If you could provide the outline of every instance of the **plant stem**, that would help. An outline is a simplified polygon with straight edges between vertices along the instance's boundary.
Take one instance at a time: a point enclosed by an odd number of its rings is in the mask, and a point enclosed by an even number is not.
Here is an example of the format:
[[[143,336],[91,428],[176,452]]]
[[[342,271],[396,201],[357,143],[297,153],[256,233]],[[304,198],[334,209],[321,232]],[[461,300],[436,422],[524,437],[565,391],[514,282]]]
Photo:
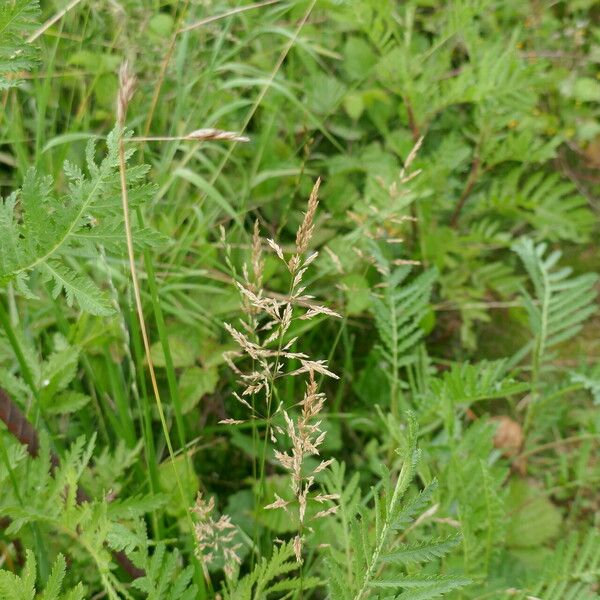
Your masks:
[[[0,300],[0,324],[5,332],[9,342],[14,352],[20,368],[22,376],[30,389],[37,402],[39,399],[39,392],[32,373],[26,360],[20,344],[15,334],[8,314],[2,302]]]
[[[122,132],[124,123],[120,122],[121,131],[118,147],[122,206],[124,219],[124,226],[130,272],[137,314],[151,382],[162,427],[166,442],[173,471],[183,506],[188,502],[185,495],[175,462],[174,452],[165,415],[151,355],[150,346],[143,309],[135,259],[129,209],[126,176],[125,150]],[[204,577],[196,577],[200,588],[200,598],[206,598],[205,581],[210,589],[212,586],[206,569],[202,569]],[[190,528],[190,532],[194,531],[194,526],[190,511],[185,511]]]
[[[390,515],[395,514],[398,505],[412,477],[413,471],[413,466],[411,462],[412,457],[408,457],[402,466],[391,500],[387,508],[385,522],[384,522],[378,539],[370,559],[368,567],[363,579],[362,585],[352,600],[362,600],[367,589],[373,577],[376,573],[381,555],[388,543],[389,535],[391,531],[391,522]]]
[[[451,227],[456,228],[458,224],[458,220],[464,206],[474,187],[479,175],[480,165],[479,147],[477,147],[473,159],[470,172],[465,186],[458,201],[450,221]]]

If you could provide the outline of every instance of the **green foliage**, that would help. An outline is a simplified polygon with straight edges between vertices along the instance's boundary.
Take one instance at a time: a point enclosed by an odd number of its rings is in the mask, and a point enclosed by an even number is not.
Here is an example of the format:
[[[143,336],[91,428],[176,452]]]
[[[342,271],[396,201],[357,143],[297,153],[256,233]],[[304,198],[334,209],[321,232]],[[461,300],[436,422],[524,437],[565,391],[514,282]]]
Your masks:
[[[6,530],[8,535],[25,535],[39,527],[54,539],[54,543],[47,546],[47,550],[57,546],[64,551],[68,550],[84,564],[93,565],[94,576],[85,582],[89,584],[98,578],[111,600],[119,598],[124,587],[113,573],[114,567],[113,559],[107,547],[108,541],[114,547],[119,545],[113,540],[118,539],[117,533],[123,531],[123,522],[137,523],[138,518],[162,505],[161,497],[132,496],[108,504],[107,499],[80,501],[78,494],[79,482],[91,458],[95,441],[93,437],[88,443],[81,436],[61,459],[59,466],[53,465],[47,437],[43,436],[39,456],[34,459],[27,459],[21,454],[0,474],[0,483],[4,491],[0,503],[0,516],[9,517],[12,521]],[[159,555],[156,555],[155,569],[148,572],[150,577],[156,577],[155,573],[161,569]],[[156,582],[152,578],[147,587],[151,589]],[[170,576],[173,570],[172,565],[166,576]],[[172,600],[179,600],[181,596],[174,596]],[[27,503],[23,503],[22,498],[28,498]],[[144,567],[151,564],[144,562]]]
[[[0,89],[7,89],[21,83],[15,76],[18,72],[31,70],[36,62],[37,52],[24,38],[25,34],[32,32],[36,26],[39,15],[39,4],[37,0],[6,0],[0,7]]]
[[[374,502],[373,513],[368,512],[364,507],[349,506],[347,501],[340,504],[342,522],[347,529],[347,536],[351,541],[350,562],[339,561],[339,554],[333,553],[329,566],[329,590],[333,600],[372,598],[374,593],[409,600],[436,598],[470,583],[467,578],[453,575],[428,575],[404,569],[407,565],[432,561],[443,557],[455,547],[460,540],[455,536],[438,539],[432,538],[414,543],[398,543],[398,537],[401,531],[406,530],[413,520],[427,509],[436,486],[434,481],[410,498],[405,498],[415,474],[420,453],[416,448],[416,423],[412,417],[409,422],[405,449],[400,454],[402,467],[394,484],[390,473],[383,473],[381,493],[373,496]]]
[[[400,286],[410,272],[410,268],[396,268],[385,280],[385,286],[382,298],[374,297],[372,303],[372,309],[379,335],[383,343],[382,354],[390,364],[393,372],[405,365],[407,360],[412,360],[412,352],[417,343],[424,337],[424,331],[420,324],[427,313],[433,283],[436,275],[434,270],[423,273],[408,285]]]
[[[560,512],[539,490],[522,480],[516,479],[511,484],[506,501],[507,510],[510,515],[507,530],[507,542],[514,547],[538,547],[558,536],[562,519]]]
[[[58,594],[82,580],[89,598],[177,600],[311,600],[535,598],[576,600],[597,598],[600,407],[600,338],[597,305],[600,114],[597,6],[592,0],[553,3],[389,0],[253,3],[120,0],[101,11],[91,3],[48,2],[0,1],[0,187],[0,386],[40,435],[41,449],[34,458],[13,437],[22,434],[13,406],[0,397],[0,409],[13,434],[0,425],[0,597],[82,599],[82,587]],[[254,221],[290,253],[315,179],[323,178],[307,259],[315,262],[289,297],[289,266],[251,238]],[[188,514],[198,490],[219,507],[221,533],[234,526],[238,566],[225,572],[222,559],[202,565],[197,519]],[[315,383],[325,399],[318,421],[320,457],[301,439],[278,440],[295,428],[305,390],[292,373],[315,357],[324,358],[339,380],[322,378],[323,364],[313,361]],[[239,302],[230,280],[242,277],[265,318],[248,309],[240,328],[250,341],[283,331],[242,365],[223,329],[224,323],[240,322]],[[122,209],[119,145],[122,140],[143,325],[134,309]],[[137,81],[125,118],[131,133],[114,129],[119,66],[127,56]],[[306,457],[296,471],[298,498],[280,474],[274,448]],[[202,126],[248,134],[251,142],[196,141],[186,135]],[[313,294],[324,300],[318,319],[300,319]],[[248,381],[272,390],[267,404],[242,390]],[[297,531],[303,542],[301,563],[290,539]],[[143,573],[137,576],[120,563],[121,552]],[[307,506],[302,532],[297,525],[302,493]]]
[[[414,390],[419,406],[423,412],[434,412],[446,409],[452,410],[452,415],[456,409],[463,410],[478,402],[482,402],[517,394],[526,391],[529,387],[528,383],[519,381],[507,374],[508,361],[504,359],[496,361],[482,361],[474,364],[466,363],[454,363],[438,377],[432,377],[426,373],[421,375],[425,377],[425,381],[421,381],[420,388]]]
[[[286,543],[280,546],[275,546],[271,558],[262,557],[259,563],[254,568],[251,573],[242,578],[236,583],[224,589],[224,598],[231,600],[256,600],[269,596],[267,594],[292,592],[297,590],[308,589],[315,586],[318,581],[312,578],[302,580],[295,574],[290,576],[291,572],[297,570],[298,564],[294,556],[294,550],[291,543]]]
[[[5,199],[0,207],[0,282],[14,280],[19,290],[28,298],[36,298],[28,285],[33,272],[39,273],[43,281],[52,283],[52,296],[56,298],[63,289],[69,306],[76,300],[82,309],[96,315],[110,315],[114,310],[108,298],[87,275],[73,269],[68,260],[70,254],[78,251],[88,253],[100,245],[111,251],[124,250],[123,221],[120,196],[118,145],[119,131],[116,127],[107,138],[107,153],[98,166],[95,161],[95,142],[90,139],[85,153],[88,177],[76,164],[65,162],[65,175],[68,181],[68,195],[58,199],[53,196],[51,177],[39,175],[32,167],[26,172],[22,188]],[[143,182],[148,169],[145,165],[127,169],[127,183],[134,208],[149,197],[155,187]],[[138,246],[145,247],[157,241],[156,234],[144,229],[135,233]],[[134,154],[131,149],[126,154],[126,160]]]
[[[51,462],[47,438],[43,438],[39,457],[33,460],[22,461],[12,469],[14,477],[9,478],[7,473],[2,484],[7,490],[2,499],[0,514],[13,520],[7,531],[10,534],[17,534],[29,524],[40,523],[61,535],[69,536],[78,541],[94,562],[109,591],[114,592],[113,577],[110,572],[111,564],[110,555],[103,546],[109,525],[106,502],[96,502],[77,505],[76,494],[79,480],[91,457],[94,441],[86,444],[84,438],[79,438],[63,458],[60,467],[53,469]],[[22,503],[21,498],[28,498],[27,504]]]
[[[548,562],[540,583],[526,592],[531,595],[549,600],[569,599],[591,600],[599,597],[595,588],[595,584],[600,576],[600,537],[597,531],[593,529],[583,536],[574,533],[560,543],[556,551]]]
[[[400,369],[414,362],[416,345],[424,336],[423,322],[430,309],[429,303],[433,284],[436,277],[436,271],[432,270],[422,273],[408,284],[402,285],[412,269],[407,266],[401,266],[390,270],[390,263],[378,255],[379,264],[384,273],[384,287],[382,297],[373,296],[371,306],[378,334],[381,341],[380,353],[388,365],[388,375],[391,381],[390,403],[393,411],[397,411],[398,403],[401,393]]]
[[[546,255],[546,243],[535,246],[532,240],[524,238],[513,247],[521,259],[533,284],[534,295],[530,295],[526,290],[522,291],[531,329],[535,340],[524,349],[532,352],[533,369],[537,371],[550,356],[550,352],[555,346],[572,338],[583,328],[585,322],[596,310],[595,299],[597,294],[595,288],[599,276],[592,273],[571,277],[572,269],[568,267],[555,268],[562,254],[558,250]]]
[[[441,486],[448,491],[448,497],[441,499],[447,511],[461,522],[462,538],[462,567],[465,573],[479,581],[486,581],[505,557],[503,553],[506,537],[506,520],[505,497],[506,493],[502,485],[507,473],[503,465],[491,461],[493,445],[492,440],[493,427],[486,423],[479,423],[464,431],[458,423],[452,423],[445,428],[453,439],[448,439],[445,444],[435,450]]]
[[[167,551],[165,543],[158,543],[155,548],[152,548],[143,522],[136,522],[133,531],[121,525],[114,526],[107,541],[112,549],[119,551],[125,551],[136,566],[144,571],[144,575],[135,579],[131,586],[143,593],[143,598],[150,600],[193,600],[198,597],[198,588],[191,583],[193,575],[193,567],[189,566],[182,569],[180,557],[178,551]]]
[[[66,562],[63,554],[57,557],[49,577],[43,590],[36,594],[37,563],[34,554],[27,549],[26,560],[22,575],[18,576],[7,571],[0,570],[0,592],[3,597],[18,600],[84,600],[84,590],[81,584],[67,592],[62,590],[66,569]]]

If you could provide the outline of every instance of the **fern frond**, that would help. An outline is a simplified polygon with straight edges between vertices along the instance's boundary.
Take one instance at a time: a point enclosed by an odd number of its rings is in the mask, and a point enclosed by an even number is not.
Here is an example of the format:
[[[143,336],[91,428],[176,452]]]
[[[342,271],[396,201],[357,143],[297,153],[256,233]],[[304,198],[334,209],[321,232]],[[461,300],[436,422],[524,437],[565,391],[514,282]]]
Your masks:
[[[404,592],[394,596],[394,600],[428,600],[442,596],[453,590],[461,588],[469,584],[470,580],[464,577],[448,576],[438,576],[434,577],[428,576],[419,577],[413,576],[407,576],[405,577],[397,577],[376,580],[371,583],[371,587],[378,589],[389,589],[393,590],[406,589]]]
[[[402,357],[418,343],[424,334],[423,330],[420,326],[420,322],[426,314],[429,304],[432,287],[436,277],[436,270],[430,270],[423,273],[406,286],[400,286],[410,272],[410,267],[400,267],[391,273],[385,282],[385,289],[381,298],[374,296],[373,301],[373,312],[377,329],[382,343],[382,353],[390,363],[398,368],[403,364]]]
[[[439,377],[429,379],[424,400],[429,404],[435,405],[440,401],[450,402],[454,405],[467,407],[476,402],[501,398],[520,393],[527,390],[528,384],[514,379],[506,374],[508,360],[498,360],[496,361],[483,361],[473,364],[467,362],[454,364]]]
[[[532,350],[534,371],[539,370],[552,348],[576,335],[583,328],[584,322],[598,309],[595,303],[598,275],[591,273],[571,277],[572,270],[568,268],[557,268],[557,264],[561,257],[561,253],[556,251],[546,254],[547,244],[534,245],[532,239],[524,238],[513,245],[513,250],[519,255],[532,282],[534,294],[530,295],[524,288],[522,292],[534,339],[533,343],[525,347],[520,355]]]
[[[63,289],[64,291],[68,306],[72,306],[75,298],[81,309],[92,314],[103,316],[111,315],[113,310],[109,301],[91,279],[73,272],[67,267],[57,262],[49,261],[44,264],[42,268],[44,272],[53,283],[53,289],[52,294],[53,298],[57,298]]]
[[[599,597],[595,590],[595,584],[600,578],[600,533],[592,528],[583,539],[581,535],[573,534],[567,539],[560,543],[552,558],[548,563],[540,582],[533,586],[529,594],[547,600],[562,600],[566,598],[571,598],[579,600],[595,600]]]
[[[578,191],[572,182],[564,179],[559,174],[542,171],[524,175],[522,168],[515,168],[505,176],[493,180],[488,193],[489,203],[500,213],[507,214],[516,220],[528,222],[532,228],[532,235],[541,240],[581,242],[587,240],[595,222],[586,199]],[[531,152],[531,144],[528,145],[527,152]],[[514,158],[515,153],[508,149]]]
[[[452,536],[441,539],[427,540],[413,544],[402,544],[393,552],[382,556],[382,561],[397,564],[405,564],[417,562],[428,562],[437,558],[441,558],[453,549],[460,541],[460,536]]]
[[[63,290],[70,306],[75,300],[82,310],[97,315],[107,315],[114,312],[109,300],[88,275],[74,269],[70,259],[73,254],[95,255],[90,250],[99,245],[117,252],[123,252],[125,248],[123,233],[121,243],[117,238],[123,227],[118,166],[118,140],[120,132],[116,127],[107,138],[107,153],[98,165],[95,161],[95,143],[92,139],[87,146],[85,156],[88,176],[77,166],[66,162],[64,169],[68,182],[68,194],[60,199],[53,196],[53,181],[31,169],[26,173],[21,190],[11,195],[0,204],[0,281],[16,280],[17,288],[26,295],[33,296],[28,283],[33,272],[41,272],[43,280],[52,282],[52,295],[56,298]],[[148,168],[144,165],[129,168],[126,177],[132,205],[141,203],[152,195],[154,187],[144,182]],[[137,247],[147,247],[159,243],[161,236],[147,229],[133,231]],[[133,155],[130,150],[125,157]]]
[[[486,579],[500,562],[506,534],[507,522],[505,504],[506,488],[503,484],[508,474],[508,469],[499,461],[492,460],[494,455],[493,435],[495,430],[492,424],[482,419],[463,430],[458,423],[449,427],[455,429],[451,452],[447,452],[447,447],[443,446],[439,458],[442,463],[439,467],[440,488],[444,490],[440,511],[446,511],[454,516],[461,526],[463,573],[474,578]]]
[[[37,595],[35,586],[37,575],[37,565],[35,557],[31,551],[27,549],[25,565],[21,577],[8,571],[0,570],[0,597],[24,600],[84,600],[84,589],[81,583],[68,591],[62,591],[64,578],[66,573],[66,562],[62,554],[58,554],[44,589]]]
[[[223,591],[225,600],[253,600],[265,597],[267,593],[275,591],[289,591],[299,589],[304,584],[297,575],[289,578],[288,574],[298,568],[292,543],[289,542],[274,548],[272,555],[269,560],[265,557],[254,567],[253,571]],[[309,579],[309,586],[315,585],[317,580]]]
[[[376,258],[382,272],[386,273],[384,280],[384,290],[382,296],[372,295],[372,311],[381,343],[378,348],[382,356],[390,367],[385,371],[390,379],[390,403],[393,415],[397,415],[399,405],[402,406],[402,384],[399,370],[415,362],[415,348],[424,335],[421,323],[428,311],[431,292],[437,273],[434,269],[424,272],[407,285],[401,285],[410,273],[410,266],[401,266],[390,272],[390,265],[380,253]]]
[[[78,493],[79,482],[91,459],[94,446],[94,439],[87,441],[81,436],[61,458],[60,464],[51,454],[47,435],[40,435],[40,450],[36,458],[22,456],[11,466],[14,477],[8,478],[7,474],[0,472],[0,486],[3,492],[0,498],[0,516],[10,517],[11,522],[6,531],[8,535],[27,535],[27,523],[52,531],[57,544],[68,540],[69,553],[79,566],[91,567],[86,583],[96,580],[101,584],[109,598],[127,597],[124,586],[115,575],[115,561],[123,565],[118,555],[110,553],[108,545],[118,546],[117,541],[124,547],[124,530],[139,527],[140,519],[136,518],[145,508],[151,508],[156,504],[144,498],[108,506],[107,500],[82,499]],[[187,596],[148,596],[152,598],[166,598],[170,600],[191,600],[196,597],[191,593]],[[138,536],[128,546],[139,547]],[[21,498],[28,498],[27,503],[22,503]],[[145,546],[143,556],[149,556]],[[131,567],[132,574],[136,571]]]
[[[191,566],[181,570],[179,566],[180,559],[177,551],[167,552],[164,543],[158,543],[152,556],[148,556],[147,551],[143,559],[135,561],[137,565],[145,570],[145,576],[135,579],[133,586],[147,595],[143,596],[149,600],[195,600],[198,592],[196,586],[192,584],[193,570]]]
[[[130,528],[118,522],[112,522],[107,538],[107,543],[113,550],[126,553],[136,567],[143,573],[133,581],[132,586],[144,594],[144,598],[148,600],[195,600],[198,595],[198,590],[196,585],[192,583],[193,573],[193,566],[182,567],[180,554],[177,550],[169,551],[163,541],[155,545],[148,538],[145,522],[141,519],[137,519]]]
[[[410,416],[405,447],[401,452],[402,466],[394,485],[390,473],[384,474],[381,493],[375,497],[374,509],[370,512],[363,506],[359,512],[360,518],[355,520],[351,528],[352,569],[348,569],[344,555],[331,553],[328,571],[328,586],[331,597],[335,600],[360,600],[373,597],[372,589],[386,590],[386,598],[434,598],[470,582],[465,578],[440,575],[434,578],[423,576],[415,572],[414,564],[430,562],[441,559],[456,546],[459,540],[455,537],[443,539],[429,539],[416,543],[398,543],[397,534],[413,521],[414,517],[422,512],[429,503],[436,484],[432,482],[408,501],[403,500],[415,475],[419,453],[416,446],[417,433],[415,419]],[[410,574],[405,569],[410,564]],[[411,588],[406,592],[402,592],[406,588]]]
[[[40,11],[38,0],[5,0],[0,6],[0,89],[6,89],[20,84],[18,78],[11,76],[20,71],[27,71],[32,69],[37,56],[37,50],[25,41],[25,34],[35,28]]]

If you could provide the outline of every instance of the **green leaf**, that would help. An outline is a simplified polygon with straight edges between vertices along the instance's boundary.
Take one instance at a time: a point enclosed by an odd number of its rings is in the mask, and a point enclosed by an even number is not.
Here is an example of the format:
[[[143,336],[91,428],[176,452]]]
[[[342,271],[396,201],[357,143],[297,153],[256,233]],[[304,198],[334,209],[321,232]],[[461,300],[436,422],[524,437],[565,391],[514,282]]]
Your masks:
[[[451,536],[446,538],[427,540],[413,544],[404,544],[394,551],[383,556],[382,560],[385,562],[406,564],[416,562],[428,562],[444,556],[454,548],[460,541],[460,536]]]
[[[159,479],[160,489],[169,496],[169,501],[167,504],[167,511],[174,516],[180,516],[186,514],[193,502],[200,485],[198,476],[188,468],[187,457],[183,455],[178,455],[173,461],[166,459],[159,467]],[[183,500],[179,491],[179,481],[181,484],[186,500]]]
[[[571,268],[556,268],[562,254],[558,250],[546,254],[547,244],[535,245],[530,238],[522,238],[511,247],[518,254],[531,280],[534,292],[533,296],[525,290],[521,291],[529,318],[530,326],[534,335],[533,354],[534,369],[548,359],[549,352],[552,348],[576,335],[583,328],[586,320],[597,311],[596,299],[597,295],[596,286],[598,276],[590,272],[570,278]],[[529,349],[529,344],[518,354],[517,358]]]
[[[196,351],[193,345],[179,335],[171,335],[168,339],[173,365],[175,368],[190,367],[194,365],[196,360]],[[154,342],[151,347],[151,357],[155,366],[162,367],[166,367],[166,363],[163,346],[160,342]]]
[[[173,28],[174,22],[173,17],[166,13],[162,12],[157,14],[156,14],[150,19],[149,24],[150,31],[155,34],[159,37],[163,38],[169,36]]]
[[[179,391],[182,404],[182,412],[185,414],[193,410],[205,395],[213,392],[217,385],[219,378],[218,373],[218,369],[214,367],[210,368],[202,368],[194,366],[185,370],[182,374],[179,383]]]
[[[47,402],[44,409],[47,414],[64,414],[73,413],[79,410],[85,406],[90,402],[91,398],[87,395],[80,392],[69,390],[56,395],[53,399]]]
[[[560,511],[546,496],[543,492],[522,479],[516,479],[511,482],[509,494],[506,501],[506,510],[511,516],[507,528],[507,543],[514,547],[534,547],[542,545],[554,538],[559,534],[562,518]]]
[[[41,593],[36,595],[37,564],[33,552],[26,550],[26,562],[21,576],[4,570],[0,570],[0,597],[13,600],[84,600],[84,590],[81,584],[67,591],[62,591],[63,582],[66,572],[66,561],[61,553],[57,556],[45,586]]]
[[[362,114],[364,110],[365,106],[362,94],[353,92],[345,95],[343,102],[344,108],[349,116],[354,120],[358,120]]]
[[[345,312],[348,316],[360,314],[366,310],[371,306],[371,289],[367,280],[359,274],[350,274],[344,276],[341,281],[346,297],[346,308]]]
[[[98,165],[95,161],[96,147],[93,139],[86,146],[85,157],[87,176],[79,166],[66,161],[64,165],[67,193],[58,198],[54,196],[52,178],[38,173],[33,167],[25,171],[22,188],[0,202],[0,283],[5,283],[14,280],[19,291],[30,298],[35,295],[29,287],[34,273],[41,273],[43,281],[51,281],[54,298],[64,291],[68,304],[78,303],[82,310],[102,317],[115,313],[111,302],[88,275],[73,265],[83,254],[89,260],[90,256],[98,256],[97,245],[105,245],[109,251],[115,247],[113,236],[118,230],[123,238],[124,219],[121,203],[118,148],[121,131],[115,127],[106,138],[107,152]],[[145,165],[133,165],[127,169],[126,178],[131,206],[135,208],[154,193],[155,186],[144,182],[149,167]],[[142,231],[142,245],[155,244],[156,239]],[[127,148],[124,160],[130,159],[134,151]],[[135,241],[137,228],[133,225],[133,236]],[[106,240],[102,239],[101,232],[107,232]]]
[[[580,77],[575,82],[572,92],[574,98],[582,102],[600,102],[600,81],[587,77]]]
[[[355,79],[363,79],[367,77],[370,71],[376,62],[376,56],[370,45],[361,37],[352,36],[348,38],[344,46],[343,52],[344,58],[344,67],[350,78]]]
[[[55,262],[48,262],[43,265],[43,269],[50,277],[54,281],[53,294],[54,299],[64,290],[68,305],[72,306],[74,300],[77,300],[82,309],[92,314],[100,316],[107,316],[114,313],[114,309],[109,300],[99,289],[89,277],[75,273],[62,264]]]
[[[39,4],[37,0],[5,0],[0,5],[0,89],[12,88],[20,83],[19,78],[7,77],[18,72],[32,69],[37,58],[37,50],[25,41],[25,34],[31,31],[36,27],[39,14]]]

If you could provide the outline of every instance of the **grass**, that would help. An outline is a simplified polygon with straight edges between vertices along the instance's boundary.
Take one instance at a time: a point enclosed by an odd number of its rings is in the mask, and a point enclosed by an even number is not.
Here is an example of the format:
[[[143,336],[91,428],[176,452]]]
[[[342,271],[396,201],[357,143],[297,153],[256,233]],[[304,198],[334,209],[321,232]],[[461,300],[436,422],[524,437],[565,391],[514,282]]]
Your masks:
[[[231,599],[290,598],[492,598],[596,598],[600,549],[597,501],[600,377],[597,337],[598,142],[597,11],[593,3],[457,3],[303,0],[198,3],[185,0],[124,0],[100,5],[78,0],[43,2],[35,24],[26,23],[18,38],[41,48],[35,65],[18,73],[22,83],[1,89],[0,135],[0,387],[41,438],[37,454],[19,432],[0,431],[0,592],[32,577],[38,591],[53,585],[66,561],[65,589],[83,583],[69,598]],[[100,139],[94,158],[101,159],[116,122],[117,163],[53,244],[38,251],[27,221],[35,213],[49,228],[75,197],[62,163],[84,166],[87,141]],[[103,297],[86,307],[54,293],[61,267],[96,284]],[[26,189],[10,201],[30,167],[53,178],[53,196],[38,194],[28,213]],[[12,225],[28,259],[12,266]],[[134,576],[116,557],[121,553],[140,571]],[[96,442],[88,462],[84,448],[95,435]],[[75,497],[85,487],[91,500]]]

